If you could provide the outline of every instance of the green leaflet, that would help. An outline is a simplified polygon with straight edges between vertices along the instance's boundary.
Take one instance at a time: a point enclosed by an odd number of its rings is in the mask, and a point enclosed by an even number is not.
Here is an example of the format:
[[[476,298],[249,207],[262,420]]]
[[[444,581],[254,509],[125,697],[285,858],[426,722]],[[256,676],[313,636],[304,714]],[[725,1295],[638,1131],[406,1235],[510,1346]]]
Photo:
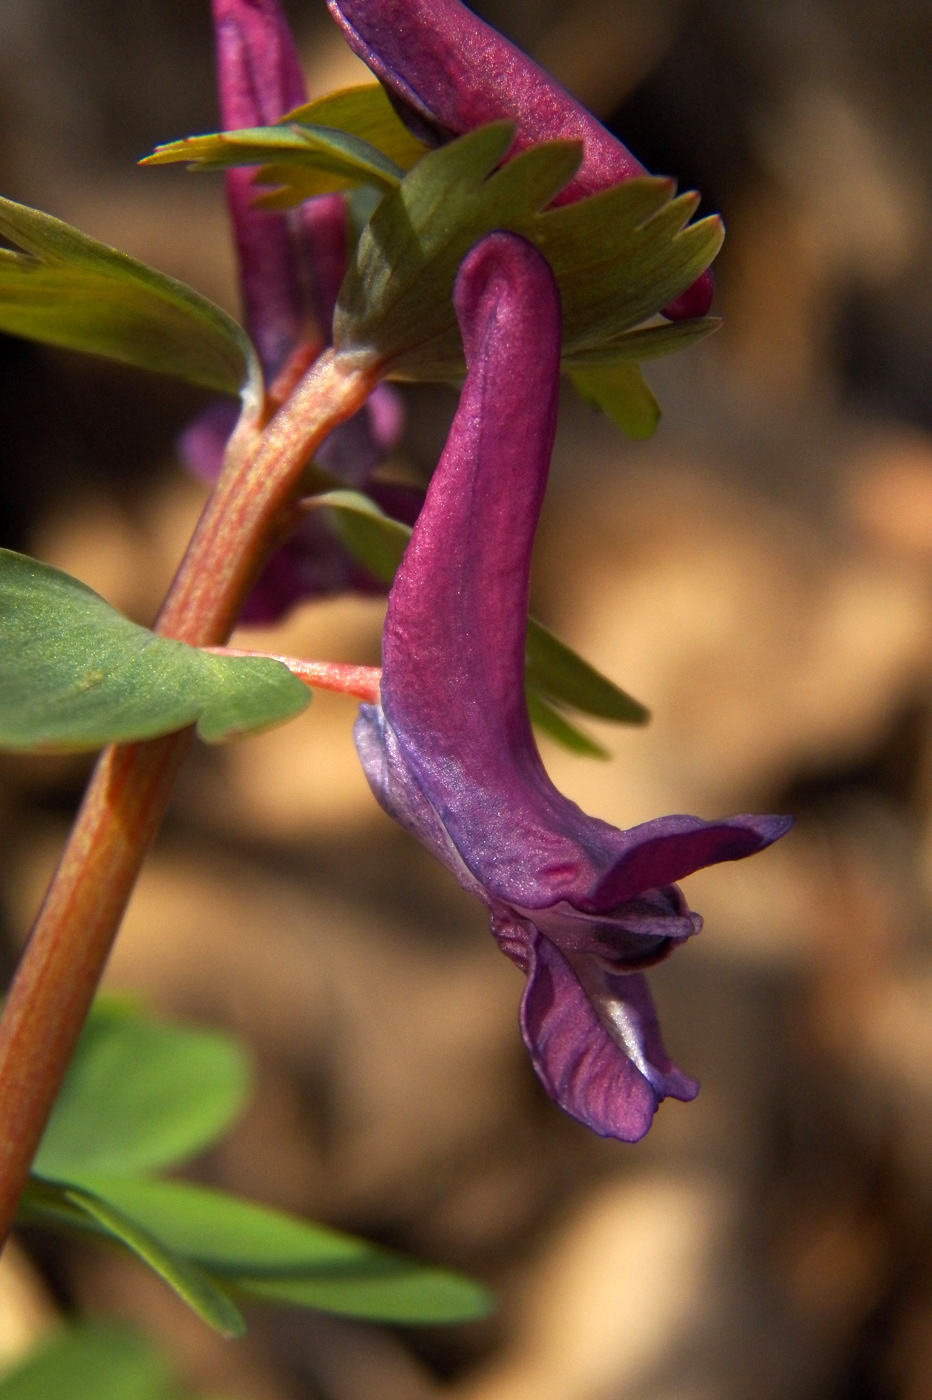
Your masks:
[[[124,1328],[84,1325],[56,1333],[0,1379],[0,1400],[182,1400],[181,1393],[172,1382],[169,1368],[162,1356],[140,1338]]]
[[[610,759],[610,753],[564,717],[562,713],[547,702],[532,686],[528,685],[526,689],[527,709],[533,725],[563,747],[582,756],[600,759]]]
[[[651,715],[648,710],[600,673],[540,623],[530,617],[526,640],[526,679],[536,690],[556,701],[591,715],[618,723],[646,725]]]
[[[173,1166],[185,1161],[221,1137],[244,1107],[251,1080],[248,1058],[235,1040],[216,1031],[166,1024],[138,1012],[133,1006],[106,997],[97,1001],[84,1029],[32,1167],[41,1177],[72,1181],[87,1173],[127,1174]]]
[[[154,1235],[137,1220],[126,1215],[118,1205],[75,1183],[48,1181],[33,1175],[28,1184],[20,1205],[20,1218],[28,1221],[52,1223],[90,1232],[123,1245],[147,1265],[204,1321],[225,1337],[242,1336],[246,1328],[241,1315],[229,1295],[200,1268]]]
[[[428,149],[410,133],[397,115],[381,85],[377,83],[353,87],[337,91],[286,114],[281,121],[329,127],[356,137],[369,144],[403,171],[409,170]],[[294,163],[284,167],[273,165],[260,169],[255,182],[261,185],[281,185],[278,189],[257,199],[257,205],[266,208],[286,208],[336,186],[321,172]]]
[[[310,197],[364,183],[383,191],[397,188],[403,175],[428,149],[406,130],[379,84],[367,84],[338,91],[286,113],[276,125],[187,138],[160,146],[140,163],[155,165],[188,160],[191,169],[210,169],[260,164],[254,183],[282,187],[256,198],[258,207],[287,208]]]
[[[387,1321],[415,1323],[457,1322],[484,1315],[492,1304],[487,1290],[465,1278],[408,1260],[352,1237],[227,1194],[182,1182],[158,1180],[137,1173],[173,1163],[211,1144],[241,1107],[246,1077],[242,1052],[225,1036],[154,1021],[127,1003],[108,998],[95,1004],[39,1151],[19,1213],[20,1222],[51,1225],[123,1245],[145,1263],[210,1324],[225,1335],[239,1335],[244,1324],[228,1292]]]
[[[319,173],[312,192],[320,193],[358,183],[368,183],[386,191],[398,188],[404,171],[367,142],[335,129],[292,122],[284,126],[259,127],[191,137],[157,147],[155,152],[140,163],[154,165],[186,161],[192,170],[222,169],[238,166],[261,165],[272,169],[261,172],[262,183],[277,183],[288,180],[287,167],[292,163]]]
[[[190,288],[46,214],[0,198],[0,234],[23,251],[0,249],[0,330],[66,348],[99,354],[139,367],[174,375],[210,389],[233,395],[243,392],[257,405],[262,397],[261,372],[250,340],[232,318]]]
[[[579,166],[579,143],[552,142],[527,149],[497,169],[513,138],[513,125],[499,122],[476,130],[422,157],[395,192],[384,197],[361,237],[338,302],[334,333],[337,349],[377,355],[392,375],[402,378],[452,378],[463,372],[462,348],[450,297],[456,273],[465,253],[492,229],[509,229],[526,237],[546,255],[556,275],[563,303],[564,367],[626,356],[625,336],[690,285],[715,256],[722,239],[721,221],[712,217],[687,226],[699,198],[691,193],[674,198],[671,181],[649,177],[633,179],[567,206],[545,208]],[[633,354],[677,348],[687,336],[660,328],[645,341],[643,331]]]
[[[253,732],[293,717],[308,705],[311,693],[281,664],[270,660],[220,657],[160,636],[125,619],[92,590],[64,573],[11,551],[0,550],[0,747],[43,751],[96,749],[110,742],[147,739],[195,724],[202,739],[211,743]]]
[[[350,1315],[402,1323],[440,1323],[468,1320],[486,1315],[493,1304],[487,1290],[463,1277],[404,1258],[347,1235],[213,1189],[181,1182],[89,1176],[80,1184],[145,1230],[176,1255],[192,1261],[238,1293]]]

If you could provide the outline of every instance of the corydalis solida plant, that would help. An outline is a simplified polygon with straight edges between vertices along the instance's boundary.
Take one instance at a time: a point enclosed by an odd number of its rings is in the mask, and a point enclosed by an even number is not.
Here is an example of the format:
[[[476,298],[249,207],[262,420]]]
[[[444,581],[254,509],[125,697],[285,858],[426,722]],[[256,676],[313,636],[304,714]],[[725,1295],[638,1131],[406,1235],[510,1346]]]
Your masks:
[[[529,975],[522,1025],[539,1073],[556,1098],[599,1130],[636,1138],[664,1093],[688,1097],[694,1087],[665,1056],[639,970],[697,929],[670,880],[705,863],[747,855],[782,832],[780,819],[742,818],[716,825],[675,817],[624,834],[584,816],[551,787],[533,748],[515,656],[523,635],[527,563],[544,481],[555,402],[552,370],[560,339],[553,284],[539,254],[500,255],[501,326],[492,318],[479,268],[494,242],[475,254],[457,298],[471,366],[467,389],[433,497],[391,601],[382,705],[366,710],[358,733],[367,770],[381,797],[489,905],[497,938]],[[423,343],[423,319],[433,313],[438,344],[455,331],[449,291],[465,251],[509,212],[522,231],[546,241],[565,292],[566,326],[575,320],[575,350],[601,364],[646,345],[634,329],[691,281],[714,254],[710,229],[688,228],[689,200],[671,201],[669,181],[627,181],[639,167],[572,103],[573,128],[561,124],[570,100],[512,47],[505,70],[476,69],[478,22],[463,7],[441,3],[435,24],[449,66],[452,43],[461,42],[467,86],[453,84],[466,131],[483,117],[471,97],[505,94],[489,115],[516,114],[526,151],[506,161],[507,129],[476,131],[420,160],[408,176],[396,165],[343,287],[339,337],[303,369],[329,337],[335,245],[327,220],[320,268],[313,263],[313,219],[339,203],[305,207],[276,224],[252,208],[245,175],[231,187],[247,321],[259,348],[193,292],[51,221],[5,212],[4,229],[26,252],[1,251],[0,280],[30,277],[61,318],[81,313],[50,335],[42,301],[35,331],[25,331],[0,295],[2,327],[181,374],[215,391],[236,393],[246,363],[250,391],[215,488],[155,628],[161,635],[202,648],[220,647],[241,612],[250,587],[296,514],[308,463],[370,401],[379,379]],[[149,841],[154,833],[189,736],[166,727],[156,742],[106,750],[35,929],[0,1027],[0,1227],[5,1228]],[[268,120],[304,92],[277,0],[225,0],[217,6],[224,102],[232,121]],[[585,168],[614,187],[600,202],[573,185],[574,149],[537,143],[566,132],[581,136]],[[372,5],[356,15],[415,17],[407,31],[417,66],[430,51],[430,11]],[[509,323],[535,325],[540,343],[513,334],[519,360],[502,367],[504,400],[493,393],[488,373]],[[593,250],[599,267],[621,268],[606,315],[585,258]],[[495,460],[514,495],[489,514],[489,465]],[[441,668],[427,687],[416,643],[430,650]],[[606,200],[628,224],[628,243],[605,216]],[[275,380],[262,400],[256,358]],[[442,593],[446,612],[464,625],[458,641],[437,603]],[[548,104],[560,121],[531,129]],[[132,283],[125,314],[111,293]],[[179,341],[179,325],[198,341],[193,355]],[[446,553],[447,574],[421,564]],[[507,375],[526,390],[517,410]],[[523,428],[520,444],[508,433],[508,415]],[[477,740],[467,753],[452,723]],[[472,202],[482,208],[480,225],[462,210]],[[361,470],[359,452],[351,449],[346,472]],[[540,208],[553,198],[564,206],[546,217]],[[393,75],[406,71],[396,44]],[[494,589],[474,576],[480,561]],[[478,645],[475,617],[489,624]],[[624,281],[631,246],[635,275]],[[123,727],[104,736],[136,738]],[[538,353],[546,374],[532,373]]]
[[[515,235],[500,233],[486,237],[464,260],[453,294],[469,369],[456,416],[396,581],[391,589],[383,637],[381,705],[362,707],[354,736],[363,766],[381,805],[453,870],[462,885],[485,901],[498,945],[529,977],[521,1011],[522,1033],[541,1081],[563,1108],[601,1134],[634,1141],[644,1135],[662,1098],[692,1099],[699,1087],[674,1065],[665,1051],[643,972],[702,927],[673,882],[704,866],[752,855],[786,833],[788,818],[741,816],[715,823],[674,815],[623,832],[585,814],[551,785],[536,750],[524,696],[523,669],[532,544],[546,484],[556,419],[560,347],[560,298],[547,262],[533,246]]]

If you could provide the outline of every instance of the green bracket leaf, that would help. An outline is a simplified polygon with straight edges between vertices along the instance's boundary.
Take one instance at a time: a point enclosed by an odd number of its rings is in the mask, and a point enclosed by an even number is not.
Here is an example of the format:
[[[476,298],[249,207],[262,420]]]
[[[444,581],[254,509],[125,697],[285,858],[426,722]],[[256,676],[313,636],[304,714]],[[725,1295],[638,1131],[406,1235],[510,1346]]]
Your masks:
[[[716,255],[723,236],[720,220],[714,217],[687,224],[699,201],[695,193],[675,197],[672,181],[650,177],[636,178],[569,205],[546,208],[579,166],[580,143],[554,142],[530,147],[500,167],[513,138],[513,125],[501,122],[482,127],[421,158],[395,192],[383,199],[361,237],[338,302],[334,333],[337,349],[377,356],[395,378],[449,379],[463,373],[462,347],[450,297],[456,273],[466,252],[493,229],[508,229],[529,238],[548,258],[560,287],[563,310],[565,367],[590,363],[594,356],[619,360],[629,352],[624,337],[687,288]],[[645,342],[642,330],[639,345],[672,346],[677,337],[655,336]]]
[[[104,1199],[82,1185],[44,1180],[34,1175],[29,1181],[20,1206],[21,1219],[37,1222],[46,1221],[93,1233],[123,1245],[144,1262],[205,1322],[226,1337],[242,1336],[246,1325],[238,1309],[226,1292],[196,1265],[160,1240],[136,1220],[129,1217],[111,1199]]]
[[[236,1041],[223,1033],[162,1023],[115,999],[101,998],[94,1005],[71,1062],[33,1166],[39,1176],[72,1181],[87,1173],[129,1174],[177,1165],[193,1157],[222,1136],[242,1110],[249,1092],[251,1075],[248,1057]]]
[[[471,1280],[403,1258],[353,1237],[222,1192],[184,1182],[90,1176],[80,1185],[159,1241],[176,1256],[191,1260],[239,1294],[389,1322],[417,1324],[463,1321],[485,1316],[493,1305],[488,1291]]]
[[[125,1003],[106,999],[95,1005],[39,1151],[19,1213],[19,1222],[51,1225],[120,1244],[146,1263],[208,1323],[227,1336],[241,1333],[243,1320],[227,1294],[230,1289],[243,1295],[387,1321],[419,1323],[460,1321],[484,1315],[492,1307],[489,1292],[471,1281],[376,1248],[363,1241],[217,1191],[180,1182],[154,1180],[134,1173],[178,1161],[214,1140],[241,1105],[245,1082],[242,1055],[225,1036],[157,1023]]]
[[[88,587],[60,571],[10,551],[0,550],[0,747],[33,751],[94,750],[108,743],[142,740],[197,724],[199,736],[210,744],[257,731],[300,714],[310,701],[310,692],[279,662],[262,659],[220,657],[158,635],[127,620]]]
[[[53,217],[5,199],[0,199],[0,234],[23,251],[0,248],[0,330],[69,349],[104,355],[131,365],[173,375],[210,389],[233,395],[244,393],[251,405],[262,401],[262,378],[255,352],[246,334],[231,317],[189,287],[84,234]]]

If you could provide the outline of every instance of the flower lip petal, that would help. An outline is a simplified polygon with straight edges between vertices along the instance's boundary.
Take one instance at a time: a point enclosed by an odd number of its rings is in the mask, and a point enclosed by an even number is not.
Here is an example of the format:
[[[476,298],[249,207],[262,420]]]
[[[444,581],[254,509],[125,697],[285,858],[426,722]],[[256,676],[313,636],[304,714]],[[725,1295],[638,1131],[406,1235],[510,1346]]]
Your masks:
[[[595,957],[611,972],[621,973],[644,969],[662,961],[681,943],[702,929],[702,918],[688,909],[679,890],[671,890],[653,891],[603,914],[588,914],[563,901],[549,908],[531,910],[515,906],[516,912],[533,924],[567,955],[578,954]]]
[[[521,1030],[537,1073],[548,1092],[567,1112],[599,1134],[633,1143],[646,1134],[660,1100],[667,1096],[689,1101],[698,1091],[698,1084],[679,1069],[665,1052],[646,980],[640,974],[611,978],[594,966],[591,959],[579,958],[588,986],[584,986],[575,967],[543,934],[535,933],[528,942],[528,981],[521,1007]]]

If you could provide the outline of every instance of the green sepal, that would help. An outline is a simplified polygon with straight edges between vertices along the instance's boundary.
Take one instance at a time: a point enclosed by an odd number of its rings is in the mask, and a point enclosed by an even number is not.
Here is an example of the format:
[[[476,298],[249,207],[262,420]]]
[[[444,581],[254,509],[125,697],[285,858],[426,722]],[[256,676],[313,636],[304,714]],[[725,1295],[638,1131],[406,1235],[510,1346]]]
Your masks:
[[[129,1330],[121,1327],[84,1324],[56,1332],[44,1340],[24,1359],[0,1378],[0,1400],[182,1400],[182,1391],[174,1384],[168,1364],[161,1354]]]
[[[176,1256],[192,1262],[238,1294],[388,1322],[419,1324],[464,1321],[487,1315],[494,1303],[482,1285],[444,1270],[431,1268],[342,1233],[214,1189],[176,1181],[89,1176],[79,1186],[135,1224]]]
[[[120,1244],[134,1254],[164,1281],[202,1320],[227,1338],[244,1335],[245,1325],[241,1313],[225,1290],[192,1261],[165,1244],[136,1219],[130,1217],[112,1200],[100,1196],[83,1184],[51,1181],[32,1175],[20,1203],[18,1219],[21,1223],[50,1223],[91,1234]]]
[[[361,237],[340,294],[333,332],[337,349],[377,356],[391,375],[401,378],[450,379],[463,373],[462,344],[452,305],[452,287],[463,256],[493,229],[508,229],[530,239],[548,258],[560,288],[563,311],[563,357],[566,368],[611,349],[613,360],[628,354],[623,338],[686,289],[713,259],[722,241],[721,222],[714,217],[687,224],[699,201],[693,193],[676,197],[670,180],[644,176],[623,182],[591,197],[556,208],[546,207],[577,170],[582,150],[578,142],[551,142],[528,148],[497,169],[512,142],[514,125],[498,122],[480,128],[422,157],[396,191],[383,199]]]
[[[311,693],[280,663],[265,659],[223,657],[162,637],[126,619],[88,587],[63,572],[11,551],[0,550],[0,747],[37,751],[95,750],[108,743],[148,739],[196,724],[200,737],[210,744],[257,731],[293,717],[307,707]]]
[[[134,366],[170,374],[212,390],[233,395],[243,393],[251,405],[261,403],[262,379],[256,354],[245,332],[225,312],[184,284],[88,236],[46,213],[0,198],[0,234],[22,251],[0,249],[0,330],[61,347],[103,355]]]
[[[86,1173],[128,1174],[181,1164],[212,1144],[225,1133],[244,1108],[251,1082],[250,1060],[234,1038],[220,1032],[165,1023],[144,1014],[126,1001],[104,996],[94,1004],[71,1061],[33,1165],[34,1172],[49,1179],[74,1180]]]
[[[526,686],[526,699],[529,716],[535,728],[539,730],[568,750],[581,756],[605,760],[611,757],[609,751],[595,741],[583,731],[568,721],[565,716],[540,695],[531,685]]]

